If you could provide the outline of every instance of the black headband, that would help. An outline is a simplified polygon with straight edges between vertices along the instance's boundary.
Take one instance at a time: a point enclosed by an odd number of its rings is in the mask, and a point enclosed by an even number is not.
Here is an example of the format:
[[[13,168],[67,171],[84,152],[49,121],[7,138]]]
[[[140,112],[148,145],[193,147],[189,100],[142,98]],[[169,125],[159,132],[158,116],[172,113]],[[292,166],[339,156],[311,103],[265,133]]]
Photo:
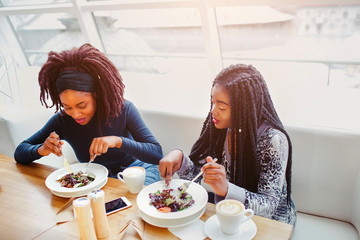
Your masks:
[[[56,82],[56,87],[59,94],[63,92],[64,90],[68,89],[85,92],[94,92],[95,90],[95,81],[93,77],[89,74],[75,71],[65,71],[60,73],[57,77]]]

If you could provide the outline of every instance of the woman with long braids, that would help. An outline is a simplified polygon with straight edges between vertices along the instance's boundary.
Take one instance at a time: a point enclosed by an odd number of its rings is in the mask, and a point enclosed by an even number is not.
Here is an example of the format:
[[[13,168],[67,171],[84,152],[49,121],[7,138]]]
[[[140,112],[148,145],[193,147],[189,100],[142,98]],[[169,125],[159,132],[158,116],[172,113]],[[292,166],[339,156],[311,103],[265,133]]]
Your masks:
[[[296,210],[291,194],[291,175],[292,147],[290,139],[281,122],[275,110],[266,84],[260,73],[251,65],[238,64],[229,67],[220,72],[213,82],[211,93],[211,109],[203,125],[200,136],[193,146],[189,157],[178,149],[173,150],[162,159],[159,166],[161,176],[169,182],[176,171],[181,178],[192,179],[201,169],[204,173],[201,183],[213,193],[215,203],[224,199],[235,199],[244,203],[246,207],[254,210],[255,214],[294,225],[296,221]],[[211,161],[215,158],[219,160],[215,163]]]
[[[26,164],[52,153],[58,156],[62,155],[63,140],[65,140],[72,146],[77,157],[80,162],[87,162],[91,160],[108,168],[110,177],[115,177],[118,172],[130,166],[143,166],[146,170],[146,185],[159,180],[160,178],[158,167],[159,160],[163,157],[162,148],[145,124],[135,106],[128,100],[124,99],[124,86],[122,78],[113,63],[101,52],[89,44],[85,44],[80,47],[58,53],[51,51],[48,55],[48,59],[39,72],[39,83],[41,91],[40,97],[41,103],[48,108],[55,106],[57,112],[46,124],[42,129],[26,140],[19,144],[14,155],[17,162]],[[50,96],[52,104],[46,103]]]

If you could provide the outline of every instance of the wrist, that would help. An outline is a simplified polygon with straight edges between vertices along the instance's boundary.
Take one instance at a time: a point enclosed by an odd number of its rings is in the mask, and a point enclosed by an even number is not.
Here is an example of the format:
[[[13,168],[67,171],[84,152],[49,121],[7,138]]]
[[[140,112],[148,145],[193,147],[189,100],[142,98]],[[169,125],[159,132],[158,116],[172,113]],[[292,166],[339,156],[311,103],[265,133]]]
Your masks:
[[[174,152],[173,153],[176,157],[181,159],[182,161],[183,157],[183,151],[181,149],[177,148],[175,149],[174,149],[170,152]]]
[[[226,180],[226,184],[224,188],[222,189],[224,189],[223,194],[223,195],[221,196],[226,197],[228,193],[228,188],[229,186],[227,181]]]
[[[218,188],[218,191],[214,192],[217,194],[215,195],[218,195],[225,198],[227,196],[228,190],[228,183],[226,182],[225,186]]]
[[[181,167],[183,160],[183,152],[182,150],[177,148],[178,149],[175,149],[171,152],[174,152],[175,158],[175,160],[176,158],[179,165],[179,169]]]
[[[43,149],[43,145],[41,146],[37,149],[37,153],[42,156],[44,156]]]
[[[123,141],[121,137],[117,137],[117,139],[115,147],[120,149],[122,145]]]

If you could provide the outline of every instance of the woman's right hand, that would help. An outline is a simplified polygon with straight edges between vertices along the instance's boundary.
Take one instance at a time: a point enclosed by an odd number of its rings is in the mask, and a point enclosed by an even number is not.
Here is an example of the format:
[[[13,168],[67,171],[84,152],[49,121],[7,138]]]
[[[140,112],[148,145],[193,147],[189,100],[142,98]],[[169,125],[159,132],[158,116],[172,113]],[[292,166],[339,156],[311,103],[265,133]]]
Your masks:
[[[172,150],[172,151],[168,153],[165,157],[160,160],[159,165],[159,169],[161,177],[165,178],[165,181],[167,187],[168,185],[171,180],[173,175],[176,171],[180,169],[182,162],[183,155],[182,151],[178,150]]]
[[[62,140],[61,142],[59,135],[54,132],[53,131],[45,141],[41,147],[37,150],[39,154],[43,156],[47,156],[51,153],[56,154],[54,155],[61,156],[62,154],[62,153],[61,149],[63,144],[64,144]]]

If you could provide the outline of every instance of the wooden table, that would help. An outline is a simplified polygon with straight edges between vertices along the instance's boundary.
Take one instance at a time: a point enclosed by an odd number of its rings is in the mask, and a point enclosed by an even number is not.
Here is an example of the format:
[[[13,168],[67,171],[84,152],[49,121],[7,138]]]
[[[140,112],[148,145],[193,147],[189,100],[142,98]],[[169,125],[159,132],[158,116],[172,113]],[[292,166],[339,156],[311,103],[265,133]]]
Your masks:
[[[56,214],[60,208],[64,206],[69,199],[60,197],[53,195],[45,185],[45,180],[48,175],[56,169],[49,166],[37,163],[32,163],[28,165],[23,165],[16,163],[14,159],[0,154],[0,239],[79,239],[79,232],[77,220],[75,220],[60,224],[56,224]],[[137,214],[136,195],[129,192],[125,184],[116,179],[109,178],[107,183],[102,189],[105,193],[105,200],[108,201],[124,195],[132,202],[133,206],[130,208],[108,216],[112,237],[109,239],[115,239],[121,222],[127,216],[131,214]],[[272,220],[258,216],[254,216],[253,219],[257,226],[257,232],[254,239],[290,239],[292,229],[291,225]],[[165,228],[159,228],[145,223],[144,239],[179,239]],[[215,204],[207,203],[206,210],[201,220],[205,221],[215,213]],[[138,239],[136,232],[129,229],[123,239]]]

